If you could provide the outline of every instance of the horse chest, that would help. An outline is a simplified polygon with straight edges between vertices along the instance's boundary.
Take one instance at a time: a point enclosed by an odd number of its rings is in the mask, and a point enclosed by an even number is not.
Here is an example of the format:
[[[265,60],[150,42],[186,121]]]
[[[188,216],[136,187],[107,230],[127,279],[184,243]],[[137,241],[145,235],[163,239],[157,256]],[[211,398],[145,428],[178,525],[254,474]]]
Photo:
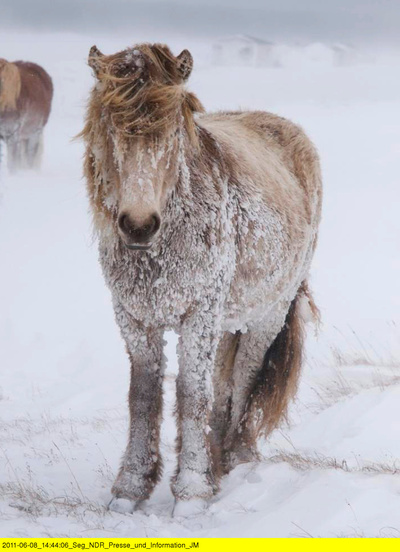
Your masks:
[[[101,257],[101,262],[106,282],[112,293],[114,300],[123,305],[133,317],[147,326],[161,326],[167,329],[177,329],[181,323],[182,318],[198,306],[215,300],[217,296],[225,294],[229,286],[221,278],[221,259],[217,263],[214,258],[203,255],[185,255],[172,250],[166,256],[159,258],[129,256],[120,258],[117,262],[110,263],[106,256]]]

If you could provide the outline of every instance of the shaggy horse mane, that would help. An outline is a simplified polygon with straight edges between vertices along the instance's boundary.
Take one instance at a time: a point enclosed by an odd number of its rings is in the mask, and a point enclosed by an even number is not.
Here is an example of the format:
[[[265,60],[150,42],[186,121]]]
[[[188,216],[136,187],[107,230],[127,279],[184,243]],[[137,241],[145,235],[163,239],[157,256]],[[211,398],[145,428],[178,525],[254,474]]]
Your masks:
[[[4,58],[0,58],[0,112],[8,110],[15,110],[17,106],[16,103],[19,97],[21,89],[21,79],[19,69],[14,63],[7,62]]]
[[[186,49],[176,58],[167,46],[159,44],[141,44],[109,56],[104,55],[94,46],[90,49],[89,64],[93,69],[99,82],[96,88],[100,104],[108,109],[113,125],[127,136],[159,135],[173,129],[179,122],[179,117],[183,118],[184,125],[191,140],[196,142],[196,128],[192,113],[204,111],[203,106],[193,93],[186,91],[184,84],[190,73],[193,61],[190,53]]]

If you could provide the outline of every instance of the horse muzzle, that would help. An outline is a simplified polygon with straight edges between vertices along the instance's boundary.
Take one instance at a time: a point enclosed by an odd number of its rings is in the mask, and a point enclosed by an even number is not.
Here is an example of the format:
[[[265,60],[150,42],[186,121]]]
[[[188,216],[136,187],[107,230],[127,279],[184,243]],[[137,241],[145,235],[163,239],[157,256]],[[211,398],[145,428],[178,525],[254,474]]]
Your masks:
[[[131,218],[128,213],[122,213],[118,218],[118,227],[120,236],[123,242],[128,249],[142,251],[150,249],[152,245],[152,241],[160,228],[161,222],[160,216],[156,213],[152,215],[143,223],[138,223]]]

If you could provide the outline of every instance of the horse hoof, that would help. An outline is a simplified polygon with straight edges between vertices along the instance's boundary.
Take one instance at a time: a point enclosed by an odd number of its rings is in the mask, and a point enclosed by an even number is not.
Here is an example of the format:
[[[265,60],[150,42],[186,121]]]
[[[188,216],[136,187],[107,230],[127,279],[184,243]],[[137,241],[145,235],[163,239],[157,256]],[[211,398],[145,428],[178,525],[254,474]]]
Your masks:
[[[204,499],[198,498],[193,498],[189,500],[181,500],[175,499],[175,500],[172,512],[172,517],[187,517],[197,515],[205,512],[208,506],[208,502]]]
[[[237,449],[229,451],[226,455],[224,463],[224,473],[228,474],[231,471],[241,464],[248,463],[257,462],[261,459],[260,455],[255,448],[242,447]]]
[[[113,497],[107,505],[107,510],[122,514],[133,514],[137,509],[140,503],[128,499]]]

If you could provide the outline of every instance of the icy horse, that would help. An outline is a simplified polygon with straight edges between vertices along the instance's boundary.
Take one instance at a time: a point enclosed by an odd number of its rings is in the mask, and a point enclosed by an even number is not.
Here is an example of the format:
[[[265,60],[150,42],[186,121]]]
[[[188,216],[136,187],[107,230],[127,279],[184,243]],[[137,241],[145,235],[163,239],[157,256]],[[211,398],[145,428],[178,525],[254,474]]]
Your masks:
[[[42,147],[42,137],[43,129],[47,122],[50,114],[53,91],[52,79],[43,68],[34,63],[20,61],[10,62],[0,58],[0,146],[3,139],[7,146],[7,155],[8,167],[12,172],[22,168],[39,168],[41,159]]]
[[[189,50],[175,57],[167,46],[159,44],[140,44],[112,55],[104,55],[93,45],[88,61],[97,79],[89,100],[85,126],[82,133],[86,146],[84,167],[94,224],[98,235],[100,261],[107,286],[111,292],[115,314],[131,363],[131,381],[129,395],[130,424],[128,444],[112,491],[115,500],[128,499],[134,507],[149,497],[161,475],[162,465],[159,448],[164,367],[163,332],[171,328],[179,335],[179,373],[176,384],[177,440],[177,468],[171,484],[177,505],[191,499],[207,499],[218,491],[220,478],[239,463],[258,459],[256,439],[274,430],[286,414],[288,403],[295,393],[302,364],[303,329],[308,317],[318,313],[307,286],[307,276],[315,247],[321,207],[321,180],[318,156],[310,140],[296,124],[267,112],[228,112],[206,113],[196,96],[184,87],[194,64]]]

